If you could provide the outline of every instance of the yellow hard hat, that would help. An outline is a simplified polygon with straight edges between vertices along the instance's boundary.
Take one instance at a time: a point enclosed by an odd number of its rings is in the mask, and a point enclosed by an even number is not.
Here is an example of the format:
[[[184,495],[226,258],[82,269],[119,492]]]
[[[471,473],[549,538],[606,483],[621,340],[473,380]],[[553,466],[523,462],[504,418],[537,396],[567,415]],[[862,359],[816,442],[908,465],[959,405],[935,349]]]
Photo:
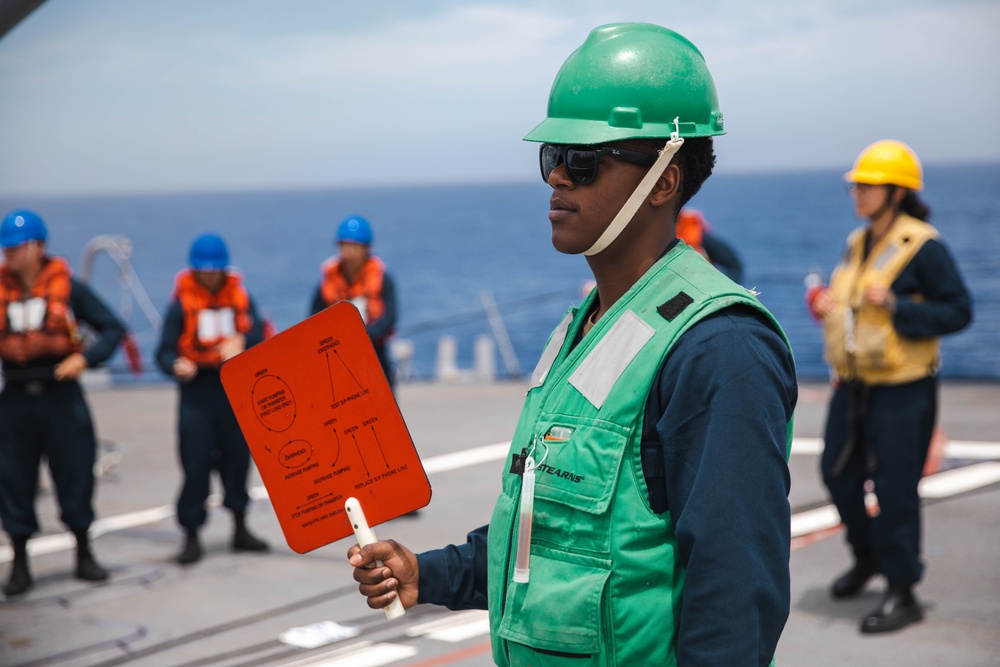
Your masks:
[[[893,140],[881,140],[870,145],[861,152],[854,164],[853,169],[845,174],[845,180],[849,182],[876,185],[892,184],[913,190],[922,190],[923,184],[921,164],[915,153],[904,143]]]

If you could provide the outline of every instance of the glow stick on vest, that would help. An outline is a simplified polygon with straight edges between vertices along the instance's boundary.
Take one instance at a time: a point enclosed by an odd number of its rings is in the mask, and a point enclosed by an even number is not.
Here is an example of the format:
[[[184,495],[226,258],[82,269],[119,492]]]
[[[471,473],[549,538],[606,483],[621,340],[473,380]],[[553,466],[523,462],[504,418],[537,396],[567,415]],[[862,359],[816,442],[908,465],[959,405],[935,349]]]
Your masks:
[[[536,463],[529,454],[526,458],[522,481],[518,527],[518,540],[513,581],[520,583],[527,583],[529,579],[530,545],[531,540],[535,473]]]
[[[642,202],[646,199],[672,158],[684,143],[684,139],[675,131],[667,142],[656,161],[638,185],[617,215],[595,243],[588,250],[584,251],[584,256],[591,256],[600,253],[617,238],[634,216]],[[676,128],[679,119],[674,119]]]

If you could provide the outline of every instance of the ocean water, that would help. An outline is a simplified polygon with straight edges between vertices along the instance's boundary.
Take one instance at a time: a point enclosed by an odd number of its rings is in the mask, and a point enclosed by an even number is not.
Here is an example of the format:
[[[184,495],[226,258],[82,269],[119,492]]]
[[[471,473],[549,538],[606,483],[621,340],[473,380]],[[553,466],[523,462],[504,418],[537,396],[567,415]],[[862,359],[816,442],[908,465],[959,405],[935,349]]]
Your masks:
[[[184,267],[190,241],[202,231],[215,231],[227,238],[233,263],[242,271],[251,294],[280,331],[305,318],[322,262],[334,252],[333,231],[340,220],[355,213],[368,217],[375,230],[374,251],[385,261],[397,284],[400,315],[398,337],[415,343],[412,378],[433,378],[438,340],[446,334],[458,340],[460,367],[471,368],[474,338],[491,332],[480,297],[487,291],[497,303],[522,373],[531,372],[548,335],[569,305],[581,302],[580,287],[590,275],[583,257],[562,255],[551,248],[547,215],[550,189],[540,181],[532,183],[267,192],[0,198],[0,210],[26,206],[39,212],[50,226],[50,251],[67,257],[78,270],[86,243],[99,235],[125,236],[131,241],[134,270],[158,311],[164,312],[176,272]],[[826,279],[837,261],[848,233],[859,224],[838,170],[776,174],[716,174],[690,204],[704,212],[714,231],[737,248],[744,265],[744,285],[756,290],[784,327],[792,343],[800,378],[816,379],[828,376],[821,356],[822,334],[803,306],[803,277],[814,266]],[[932,220],[957,260],[976,304],[972,326],[943,340],[944,377],[1000,380],[1000,165],[927,166],[924,198],[932,207]],[[148,368],[140,381],[162,381],[151,360],[159,334],[121,285],[116,264],[106,254],[98,254],[90,281],[109,303],[124,313],[144,352]],[[110,362],[115,378],[131,382],[119,352]],[[497,352],[498,376],[508,372]]]

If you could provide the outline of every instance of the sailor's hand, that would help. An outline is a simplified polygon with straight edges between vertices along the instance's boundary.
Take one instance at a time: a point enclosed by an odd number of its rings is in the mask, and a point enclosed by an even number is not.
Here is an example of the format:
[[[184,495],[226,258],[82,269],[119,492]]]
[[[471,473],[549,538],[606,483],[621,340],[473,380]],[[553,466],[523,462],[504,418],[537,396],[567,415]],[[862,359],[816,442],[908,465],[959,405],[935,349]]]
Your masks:
[[[895,295],[889,287],[884,285],[871,285],[865,289],[864,294],[865,301],[870,305],[888,310],[890,313],[894,313],[896,308],[896,302]]]
[[[835,299],[829,289],[823,289],[817,293],[811,302],[811,307],[815,315],[818,319],[822,319],[833,310],[836,304]]]
[[[185,357],[178,357],[173,364],[173,373],[180,381],[185,382],[192,380],[197,375],[198,367],[192,360]]]
[[[374,542],[362,548],[355,544],[348,552],[349,563],[355,567],[353,577],[359,584],[359,592],[367,598],[368,606],[373,609],[381,609],[386,607],[398,596],[404,608],[409,608],[416,605],[418,596],[418,567],[416,556],[408,549],[392,540]],[[375,561],[381,561],[384,565],[378,565]]]
[[[245,336],[241,333],[226,339],[219,345],[220,354],[222,361],[226,361],[231,358],[241,353],[245,350],[246,346]]]
[[[54,367],[53,375],[55,379],[60,381],[77,379],[88,366],[86,359],[81,353],[73,353],[64,359]]]

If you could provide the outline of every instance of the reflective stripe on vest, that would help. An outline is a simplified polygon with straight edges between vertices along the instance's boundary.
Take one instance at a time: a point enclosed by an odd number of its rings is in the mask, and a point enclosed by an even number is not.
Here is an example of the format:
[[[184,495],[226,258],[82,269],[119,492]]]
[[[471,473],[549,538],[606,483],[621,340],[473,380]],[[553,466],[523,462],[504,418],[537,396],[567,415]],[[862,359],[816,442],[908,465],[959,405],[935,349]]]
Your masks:
[[[351,301],[359,309],[366,324],[382,317],[386,311],[382,292],[385,272],[385,266],[381,259],[375,256],[369,256],[352,282],[348,282],[341,269],[339,259],[328,259],[322,267],[323,277],[320,294],[327,305],[344,300]]]
[[[71,271],[67,262],[60,257],[45,257],[40,275],[30,290],[24,290],[19,279],[5,267],[0,266],[0,359],[20,365],[34,359],[50,357],[63,358],[82,349],[78,330],[71,306]]]
[[[824,319],[825,358],[841,380],[859,379],[870,385],[889,385],[913,381],[934,374],[938,365],[939,338],[909,339],[899,336],[893,325],[893,315],[887,310],[864,303],[863,295],[866,288],[875,285],[890,286],[928,240],[938,237],[938,233],[930,224],[902,214],[892,224],[883,238],[879,240],[868,257],[864,260],[865,228],[859,228],[850,235],[844,256],[831,277],[830,290],[836,306]]]
[[[246,334],[252,327],[249,296],[242,284],[242,279],[238,273],[228,272],[219,290],[213,293],[196,280],[193,270],[185,270],[177,275],[174,291],[183,313],[183,329],[178,342],[178,353],[196,363],[199,367],[218,368],[222,362],[219,346],[225,339],[237,334]]]
[[[510,449],[511,456],[534,447],[535,487],[529,582],[513,582],[521,477],[506,470],[488,533],[488,587],[493,658],[498,665],[566,665],[568,656],[591,656],[586,665],[676,664],[675,645],[684,576],[670,514],[651,512],[641,462],[641,441],[646,400],[664,359],[683,332],[709,314],[738,304],[764,312],[777,332],[780,328],[754,296],[725,277],[689,247],[679,243],[615,304],[574,347],[595,298],[592,293],[579,309],[571,309],[549,340],[533,378]],[[682,293],[678,308],[657,310]]]

